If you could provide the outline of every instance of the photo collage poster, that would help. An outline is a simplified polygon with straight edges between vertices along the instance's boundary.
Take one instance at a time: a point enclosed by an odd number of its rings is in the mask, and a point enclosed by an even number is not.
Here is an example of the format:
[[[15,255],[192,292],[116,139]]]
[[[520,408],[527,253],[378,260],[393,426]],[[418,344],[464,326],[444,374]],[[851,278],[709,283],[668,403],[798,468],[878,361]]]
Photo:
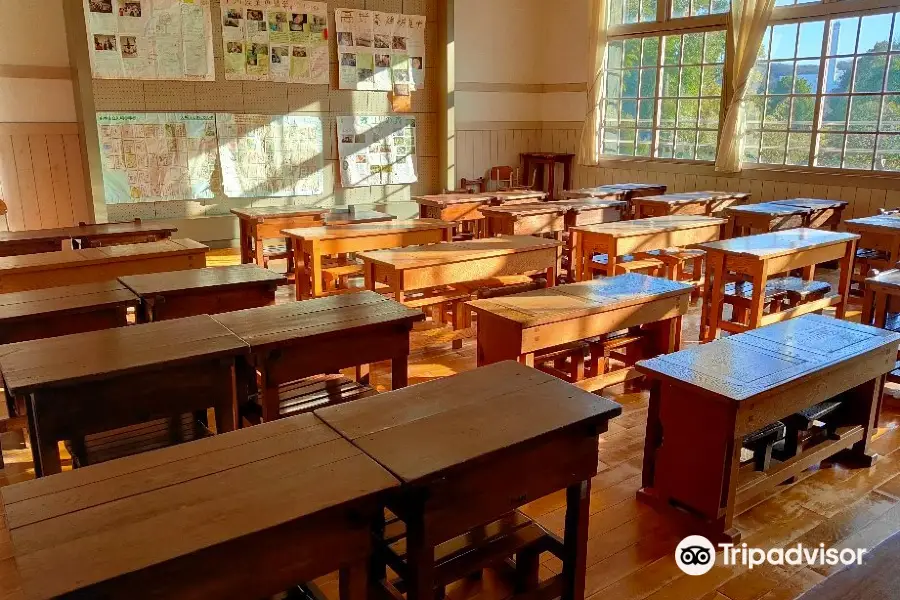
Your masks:
[[[222,0],[221,10],[226,80],[282,81],[311,84],[327,84],[329,80],[329,59],[326,3],[298,0]]]
[[[335,25],[338,50],[340,88],[364,91],[391,91],[396,95],[408,96],[410,92],[424,88],[425,32],[426,17],[422,16],[406,15],[357,9],[335,9]]]
[[[216,119],[224,192],[229,198],[248,197],[274,197],[319,195],[323,192],[324,149],[322,120],[318,117],[289,115],[283,116],[218,113]]]
[[[337,121],[338,150],[341,163],[341,179],[344,187],[356,187],[378,185],[410,184],[417,182],[416,161],[416,122],[414,117],[404,116],[338,116]]]
[[[213,57],[210,0],[83,0],[86,20],[89,51],[93,77],[103,79],[188,80],[215,80]]]
[[[97,114],[105,197],[108,204],[191,199],[207,199],[215,197],[210,185],[218,161],[215,118],[213,113],[104,113]]]

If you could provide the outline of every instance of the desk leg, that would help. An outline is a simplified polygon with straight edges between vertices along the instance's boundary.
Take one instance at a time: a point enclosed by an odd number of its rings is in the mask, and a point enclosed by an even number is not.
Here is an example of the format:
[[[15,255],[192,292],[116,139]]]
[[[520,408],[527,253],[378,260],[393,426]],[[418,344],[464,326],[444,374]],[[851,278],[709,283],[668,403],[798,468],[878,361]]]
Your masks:
[[[252,262],[251,251],[249,246],[250,244],[248,226],[247,222],[243,219],[239,219],[239,229],[240,241],[239,241],[241,256],[241,264],[247,264]]]
[[[569,238],[570,254],[570,263],[569,267],[570,273],[570,281],[575,282],[582,281],[584,265],[583,264],[583,252],[582,243],[583,235],[579,232],[571,229]]]
[[[367,363],[363,364],[355,366],[355,380],[362,385],[369,385],[370,379],[370,365]]]
[[[257,225],[252,225],[252,238],[254,245],[254,256],[256,264],[261,267],[265,266],[264,252],[263,239],[258,235]]]
[[[339,596],[340,600],[366,600],[368,587],[368,572],[366,563],[362,561],[342,567],[339,572]]]
[[[737,216],[731,215],[728,220],[725,238],[723,239],[731,239],[735,237],[737,226]]]
[[[310,264],[307,266],[311,276],[311,297],[316,298],[321,297],[323,292],[322,283],[323,274],[322,273],[322,253],[317,243],[313,243],[309,258]]]
[[[564,168],[563,191],[571,190],[572,182],[572,173],[573,169],[572,164],[572,159],[567,159],[564,163]]]
[[[566,493],[566,507],[563,558],[563,587],[562,600],[583,600],[585,593],[585,582],[591,484],[590,480],[586,480],[567,488]]]
[[[35,472],[36,476],[39,477],[61,473],[61,460],[59,452],[58,441],[47,435],[46,428],[41,426],[41,416],[36,409],[37,399],[33,393],[27,399],[28,418]]]
[[[407,387],[408,383],[408,354],[405,353],[401,355],[394,356],[391,361],[392,390],[396,390],[402,388]]]
[[[748,323],[749,329],[755,329],[760,327],[765,305],[765,288],[767,283],[767,279],[765,261],[761,264],[757,266],[758,271],[753,274],[752,282],[753,290],[749,313],[749,318]]]
[[[836,306],[836,317],[839,319],[844,319],[846,314],[847,302],[850,295],[850,287],[853,273],[857,244],[857,240],[851,240],[847,245],[844,257],[839,262],[840,274],[838,292],[840,296],[840,301]]]
[[[724,277],[724,256],[720,253],[707,253],[706,291],[707,299],[704,300],[705,318],[701,315],[701,342],[709,342],[717,338],[719,325],[722,315],[725,282]]]
[[[548,172],[548,196],[551,200],[555,199],[555,181],[556,163],[552,161],[545,167]]]
[[[869,446],[872,436],[876,430],[880,413],[885,376],[880,376],[849,391],[846,399],[848,423],[862,425],[864,430],[864,436],[862,440],[850,448],[848,453],[854,464],[867,467],[873,465],[879,456],[871,450]]]
[[[307,263],[306,256],[302,246],[298,241],[293,244],[294,260],[294,268],[295,300],[299,301],[308,298],[310,293],[309,272],[309,267]]]
[[[214,407],[216,426],[216,433],[219,434],[234,431],[236,427],[238,403],[236,368],[234,358],[223,363],[227,375],[221,379],[221,389],[215,390],[216,402]]]
[[[435,596],[434,585],[434,547],[428,544],[425,537],[424,512],[424,507],[420,506],[412,511],[414,516],[406,521],[407,531],[407,563],[409,571],[409,578],[407,592],[407,600],[434,600]]]

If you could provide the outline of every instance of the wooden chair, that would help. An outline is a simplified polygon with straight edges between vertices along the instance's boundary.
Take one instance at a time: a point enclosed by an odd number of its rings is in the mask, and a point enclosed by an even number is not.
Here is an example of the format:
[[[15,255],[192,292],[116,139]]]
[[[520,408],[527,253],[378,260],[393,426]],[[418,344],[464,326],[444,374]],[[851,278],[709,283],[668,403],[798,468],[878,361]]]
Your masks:
[[[491,168],[489,172],[489,178],[491,183],[495,190],[499,190],[517,188],[521,186],[520,175],[520,169],[507,166],[497,166]]]
[[[483,176],[476,179],[471,179],[461,178],[460,191],[466,193],[483,193],[486,188],[486,182]]]

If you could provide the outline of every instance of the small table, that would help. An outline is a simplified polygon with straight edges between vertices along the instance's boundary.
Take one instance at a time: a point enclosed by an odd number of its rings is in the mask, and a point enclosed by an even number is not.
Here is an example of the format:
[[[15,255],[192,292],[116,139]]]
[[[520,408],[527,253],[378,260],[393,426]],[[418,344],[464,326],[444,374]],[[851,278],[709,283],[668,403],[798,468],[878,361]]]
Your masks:
[[[142,307],[140,317],[143,322],[157,321],[206,314],[213,314],[274,304],[277,286],[288,283],[284,276],[253,264],[234,265],[120,277],[119,281],[140,298]]]
[[[704,314],[701,318],[701,341],[708,342],[716,338],[719,329],[738,333],[834,306],[839,319],[844,318],[858,236],[854,234],[799,228],[700,244],[697,246],[707,252]],[[840,278],[837,293],[780,312],[763,315],[766,284],[770,276],[803,268],[803,280],[813,280],[815,265],[835,260],[839,260]],[[722,316],[725,283],[736,278],[751,281],[753,288],[753,295],[750,303],[748,325],[723,321]]]
[[[889,265],[893,265],[900,261],[900,217],[889,215],[877,215],[869,217],[848,220],[844,223],[846,230],[861,236],[859,247],[867,249],[880,251],[887,254],[887,261]]]
[[[732,206],[746,203],[750,197],[749,193],[735,192],[702,191],[704,192],[691,192],[640,197],[632,200],[636,218],[672,215],[692,215],[723,216],[725,209]]]
[[[571,188],[572,176],[572,166],[576,154],[560,153],[525,153],[521,154],[526,181],[530,182],[534,173],[535,188],[543,190],[545,178],[545,167],[547,172],[547,188],[549,200],[554,200],[556,196],[555,178],[556,164],[562,164],[564,172],[564,176],[562,189],[567,190]]]
[[[128,275],[200,268],[205,266],[205,255],[209,247],[189,239],[167,239],[153,242],[33,254],[0,258],[0,293],[16,292],[109,280]]]
[[[40,476],[61,472],[58,442],[69,439],[75,443],[89,435],[185,413],[215,408],[216,428],[219,433],[234,429],[237,391],[234,361],[249,350],[245,342],[206,315],[36,340],[0,347],[0,369],[9,395],[25,399],[36,474]]]
[[[336,372],[349,367],[361,367],[361,377],[366,377],[369,363],[391,360],[392,389],[406,387],[408,380],[409,335],[414,322],[424,320],[425,316],[422,312],[407,308],[375,292],[363,291],[357,293],[284,304],[215,315],[214,319],[243,340],[250,348],[250,360],[262,381],[261,402],[264,422],[278,419],[278,386],[314,375]]]
[[[453,223],[461,227],[469,226],[474,228],[473,235],[479,238],[483,236],[482,226],[483,216],[480,211],[481,207],[497,204],[497,196],[493,194],[448,193],[444,194],[419,196],[411,198],[419,205],[420,219],[433,219]]]
[[[761,203],[729,207],[725,212],[729,220],[725,238],[729,239],[753,234],[779,231],[808,226],[813,210],[807,207],[772,203]]]
[[[628,219],[634,218],[634,213],[632,202],[635,198],[646,197],[665,194],[668,186],[661,184],[625,183],[623,184],[612,184],[590,188],[586,188],[562,193],[563,197],[568,199],[589,198],[613,198],[628,201],[628,207],[625,214]]]
[[[547,286],[554,286],[560,255],[561,242],[553,240],[528,236],[503,236],[460,242],[444,242],[427,246],[415,246],[359,253],[359,257],[365,262],[366,289],[374,290],[377,283],[386,284],[392,288],[397,301],[404,302],[406,292],[512,275],[522,275],[534,272],[547,272]]]
[[[311,414],[276,422],[59,475],[5,487],[0,492],[0,542],[5,546],[0,570],[14,577],[4,579],[3,591],[23,600],[41,600],[61,596],[106,598],[267,598],[339,569],[341,600],[365,600],[371,542],[370,521],[380,512],[384,495],[400,486],[388,472]]]
[[[845,201],[835,200],[803,198],[790,199],[773,201],[774,204],[778,204],[806,208],[810,208],[812,212],[807,226],[811,228],[825,228],[836,231],[842,220],[842,216],[843,212],[849,203]]]
[[[4,294],[0,294],[0,344],[5,344],[123,326],[127,324],[127,309],[138,306],[140,302],[138,297],[118,281],[108,281]]]
[[[691,531],[717,542],[739,543],[741,533],[733,527],[733,520],[748,504],[786,480],[845,449],[856,463],[869,466],[875,459],[868,446],[877,425],[877,403],[885,373],[894,367],[900,334],[817,315],[802,317],[638,363],[637,370],[656,380],[651,388],[640,498],[669,513],[677,513]],[[843,393],[844,408],[832,414],[841,420],[833,425],[833,434],[782,461],[773,459],[765,469],[756,469],[754,464],[740,465],[742,439],[757,430]]]
[[[394,220],[396,216],[381,212],[365,210],[341,210],[301,207],[258,207],[252,208],[231,209],[231,213],[239,218],[241,259],[242,264],[255,263],[260,266],[265,266],[266,259],[263,241],[267,239],[282,238],[282,230],[286,229],[327,225],[341,225],[387,221]],[[289,259],[288,272],[293,272],[293,267],[290,263],[291,249],[287,246],[282,253]]]
[[[628,203],[618,200],[560,200],[560,201],[523,204],[504,205],[495,207],[486,207],[481,210],[488,222],[489,235],[538,235],[548,234],[557,236],[570,227],[619,221]]]
[[[441,242],[451,239],[453,224],[433,219],[414,219],[409,220],[325,227],[313,227],[283,230],[282,234],[292,241],[295,269],[296,299],[305,299],[323,296],[323,258],[327,256],[371,250]]]
[[[572,228],[571,233],[572,256],[571,260],[575,281],[583,281],[592,278],[590,264],[595,253],[607,255],[606,275],[614,275],[618,257],[638,252],[645,252],[673,247],[682,247],[719,239],[722,227],[726,221],[720,218],[703,216],[675,215]]]
[[[472,301],[468,304],[478,315],[478,341],[477,358],[479,366],[507,360],[515,360],[532,367],[536,352],[576,341],[583,340],[637,326],[645,326],[651,333],[652,353],[670,353],[679,350],[681,342],[681,320],[688,310],[692,286],[659,278],[634,273],[490,299]],[[588,391],[595,391],[622,382],[628,377],[630,369],[622,369],[580,381],[576,385]]]
[[[583,391],[553,377],[513,362],[504,362],[372,398],[316,411],[316,415],[402,481],[400,493],[387,499],[387,506],[406,524],[406,589],[408,600],[434,600],[437,581],[461,578],[472,571],[463,565],[474,557],[463,556],[435,569],[435,547],[442,543],[509,514],[521,505],[557,491],[566,490],[565,539],[561,544],[542,534],[551,551],[562,559],[562,573],[542,582],[539,597],[584,598],[591,479],[597,472],[598,436],[607,429],[608,421],[622,412],[619,404]],[[517,568],[534,573],[528,587],[537,587],[538,554],[533,548],[493,550],[497,561],[517,552]],[[374,584],[384,579],[383,564],[370,573]]]

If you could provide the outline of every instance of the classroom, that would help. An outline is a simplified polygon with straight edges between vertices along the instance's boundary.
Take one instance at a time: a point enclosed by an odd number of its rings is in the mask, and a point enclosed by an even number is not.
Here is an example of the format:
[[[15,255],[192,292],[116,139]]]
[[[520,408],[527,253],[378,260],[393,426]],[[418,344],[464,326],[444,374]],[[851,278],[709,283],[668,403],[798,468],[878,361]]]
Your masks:
[[[897,600],[900,550],[900,0],[0,0],[0,600],[96,599],[505,600]]]

